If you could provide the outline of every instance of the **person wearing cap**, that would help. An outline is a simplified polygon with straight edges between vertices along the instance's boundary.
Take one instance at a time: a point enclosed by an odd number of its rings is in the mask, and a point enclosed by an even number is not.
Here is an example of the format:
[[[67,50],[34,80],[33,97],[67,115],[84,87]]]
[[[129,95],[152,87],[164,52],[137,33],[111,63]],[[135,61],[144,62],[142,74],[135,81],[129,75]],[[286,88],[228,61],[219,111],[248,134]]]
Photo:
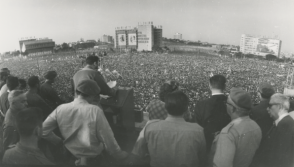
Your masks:
[[[289,97],[279,93],[275,93],[277,94],[272,95],[270,99],[269,104],[267,109],[270,116],[274,121],[274,122],[271,128],[268,132],[254,158],[254,160],[251,166],[256,167],[262,166],[263,167],[275,167],[279,166],[284,167],[293,167],[294,163],[294,122],[293,117],[289,116],[288,111],[290,106],[289,101]]]
[[[201,126],[204,128],[205,140],[206,138],[207,153],[210,151],[212,143],[214,139],[215,133],[221,131],[229,122],[230,124],[231,119],[227,112],[225,103],[227,99],[227,97],[224,93],[224,92],[226,85],[226,78],[222,75],[215,75],[209,78],[209,87],[211,91],[212,95],[210,98],[203,101],[198,102],[195,108],[192,122],[196,122]]]
[[[44,74],[44,78],[46,79],[44,83],[42,84],[41,84],[39,92],[40,95],[46,102],[48,104],[54,109],[59,105],[65,102],[58,96],[58,95],[56,91],[52,86],[52,85],[55,81],[55,79],[57,76],[57,72],[55,71],[49,71]]]
[[[260,98],[260,103],[256,106],[253,107],[251,111],[250,118],[256,122],[260,127],[262,132],[262,138],[263,140],[268,131],[271,127],[273,123],[273,121],[270,117],[268,113],[267,108],[269,104],[270,98],[275,92],[274,88],[269,84],[267,83],[261,83],[258,88],[258,94]]]
[[[97,99],[97,97],[100,93],[100,89],[96,82],[92,80],[82,80],[77,84],[76,91],[77,97],[72,102],[58,106],[46,119],[43,124],[43,138],[57,145],[62,142],[72,155],[77,159],[75,164],[80,165],[84,164],[91,165],[90,163],[93,159],[98,161],[103,162],[102,152],[104,149],[113,157],[117,160],[124,160],[128,155],[127,153],[121,150],[114,137],[114,135],[102,110],[102,109],[95,105],[90,104]],[[52,131],[58,127],[64,140],[56,136]]]
[[[6,92],[8,91],[8,89],[7,84],[4,84],[1,88],[0,92],[0,96]],[[10,70],[7,68],[2,68],[0,71],[3,72],[7,73],[7,76],[10,76]]]
[[[219,135],[217,135],[213,143],[212,147],[210,163],[212,163],[208,166],[225,167],[248,167],[251,163],[253,157],[260,144],[262,135],[260,127],[254,121],[249,118],[249,114],[252,104],[250,94],[240,88],[232,88],[229,95],[226,103],[227,107],[227,111],[230,116],[232,121],[225,127],[221,131]]]
[[[100,94],[105,95],[111,96],[115,96],[116,94],[116,89],[113,89],[109,87],[105,81],[104,77],[102,75],[98,70],[97,72],[99,60],[100,59],[96,56],[88,56],[86,59],[86,66],[75,74],[73,77],[74,90],[75,89],[76,89],[78,83],[82,80],[90,79],[95,81],[97,83],[101,90]]]
[[[43,119],[44,121],[47,117],[53,110],[45,101],[45,100],[41,98],[38,94],[38,91],[40,86],[40,82],[38,76],[31,76],[28,80],[29,89],[25,94],[27,98],[28,106],[31,107],[37,107],[41,109],[44,117]]]
[[[203,128],[196,123],[190,123],[185,121],[183,117],[185,112],[189,111],[188,110],[189,99],[187,95],[181,91],[175,91],[170,93],[165,96],[165,107],[168,113],[167,119],[163,120],[152,120],[144,127],[139,136],[133,149],[131,157],[131,162],[137,165],[143,161],[148,153],[150,157],[150,166],[171,167],[169,166],[178,167],[184,166],[187,167],[197,166],[201,167],[204,166],[205,159],[206,155],[206,148],[205,139],[203,131]]]
[[[37,108],[27,108],[16,114],[15,121],[17,131],[20,137],[19,142],[13,147],[7,150],[4,155],[3,160],[3,164],[12,165],[55,165],[51,161],[47,159],[43,152],[39,149],[38,144],[39,139],[42,134],[42,124],[43,118],[41,109]]]

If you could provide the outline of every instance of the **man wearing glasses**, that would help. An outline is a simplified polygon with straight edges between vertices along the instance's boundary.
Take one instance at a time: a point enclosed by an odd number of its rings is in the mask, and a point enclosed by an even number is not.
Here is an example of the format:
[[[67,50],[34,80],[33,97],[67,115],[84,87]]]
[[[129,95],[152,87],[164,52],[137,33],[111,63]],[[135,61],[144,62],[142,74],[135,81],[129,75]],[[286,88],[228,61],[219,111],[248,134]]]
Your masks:
[[[230,167],[234,166],[243,167],[248,167],[250,164],[255,153],[259,146],[262,136],[260,128],[254,121],[249,118],[249,114],[252,104],[250,95],[245,91],[239,88],[232,88],[230,92],[229,96],[227,100],[227,111],[230,116],[232,120],[226,127],[224,127],[220,133],[215,139],[212,146],[212,150],[211,155],[215,152],[213,159],[209,161],[213,163],[213,166],[222,167]]]
[[[253,162],[252,166],[260,166],[275,167],[279,166],[286,167],[293,167],[294,161],[294,120],[288,114],[289,106],[290,106],[288,97],[279,93],[275,93],[271,98],[267,109],[270,116],[274,121],[274,123],[271,128],[268,132],[267,135],[261,145],[254,158],[254,162]]]

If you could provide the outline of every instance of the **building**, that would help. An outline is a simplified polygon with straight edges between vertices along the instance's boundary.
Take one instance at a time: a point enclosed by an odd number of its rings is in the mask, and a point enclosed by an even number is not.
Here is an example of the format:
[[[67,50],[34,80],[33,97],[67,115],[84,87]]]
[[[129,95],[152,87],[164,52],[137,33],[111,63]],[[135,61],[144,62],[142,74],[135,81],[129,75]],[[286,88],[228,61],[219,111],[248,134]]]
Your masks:
[[[245,54],[251,54],[265,56],[268,54],[270,54],[280,57],[280,54],[282,41],[278,39],[251,36],[251,35],[242,34],[241,36],[240,45],[240,52],[244,53]]]
[[[177,39],[182,40],[182,35],[183,34],[177,33],[174,35],[174,39]]]
[[[113,37],[108,35],[105,35],[105,34],[101,37],[101,41],[99,42],[109,43],[113,43]]]
[[[25,54],[29,56],[33,56],[40,55],[49,54],[53,53],[53,48],[55,47],[55,43],[52,39],[44,38],[38,38],[40,39],[32,38],[24,38],[26,39],[21,39],[19,42],[21,54],[23,55]]]
[[[153,22],[145,22],[141,23],[138,23],[138,27],[116,27],[115,30],[115,47],[118,49],[134,49],[138,51],[152,51],[152,48],[157,46],[160,47],[162,46],[162,26],[155,26],[154,27]]]

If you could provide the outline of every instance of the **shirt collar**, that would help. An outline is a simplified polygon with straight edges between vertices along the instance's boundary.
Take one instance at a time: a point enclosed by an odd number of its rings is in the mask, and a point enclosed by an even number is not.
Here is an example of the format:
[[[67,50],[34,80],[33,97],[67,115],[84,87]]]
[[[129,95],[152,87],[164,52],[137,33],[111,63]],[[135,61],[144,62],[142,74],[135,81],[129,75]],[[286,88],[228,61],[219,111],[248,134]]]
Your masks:
[[[174,117],[170,115],[169,114],[165,120],[170,121],[183,122],[187,122],[183,119],[185,118],[179,117]]]
[[[212,96],[217,95],[224,95],[224,93],[212,93]]]
[[[81,98],[75,98],[74,101],[74,103],[89,103],[87,101]]]
[[[288,113],[283,113],[285,114],[280,115],[278,119],[276,120],[275,121],[275,125],[277,126],[280,121],[285,117],[289,115]]]

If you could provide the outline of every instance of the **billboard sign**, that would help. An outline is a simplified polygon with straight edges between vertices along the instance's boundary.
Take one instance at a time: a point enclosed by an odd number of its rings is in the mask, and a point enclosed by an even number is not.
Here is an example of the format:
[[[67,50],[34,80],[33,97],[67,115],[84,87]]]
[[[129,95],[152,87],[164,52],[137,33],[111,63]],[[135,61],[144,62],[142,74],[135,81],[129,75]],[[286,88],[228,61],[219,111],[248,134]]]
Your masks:
[[[257,43],[256,52],[262,53],[265,54],[272,54],[278,56],[279,52],[280,45],[280,41],[278,40],[273,39],[259,38]]]
[[[135,33],[131,34],[128,34],[128,44],[131,45],[137,45],[137,37]]]
[[[118,44],[119,46],[126,45],[126,34],[118,34]]]

